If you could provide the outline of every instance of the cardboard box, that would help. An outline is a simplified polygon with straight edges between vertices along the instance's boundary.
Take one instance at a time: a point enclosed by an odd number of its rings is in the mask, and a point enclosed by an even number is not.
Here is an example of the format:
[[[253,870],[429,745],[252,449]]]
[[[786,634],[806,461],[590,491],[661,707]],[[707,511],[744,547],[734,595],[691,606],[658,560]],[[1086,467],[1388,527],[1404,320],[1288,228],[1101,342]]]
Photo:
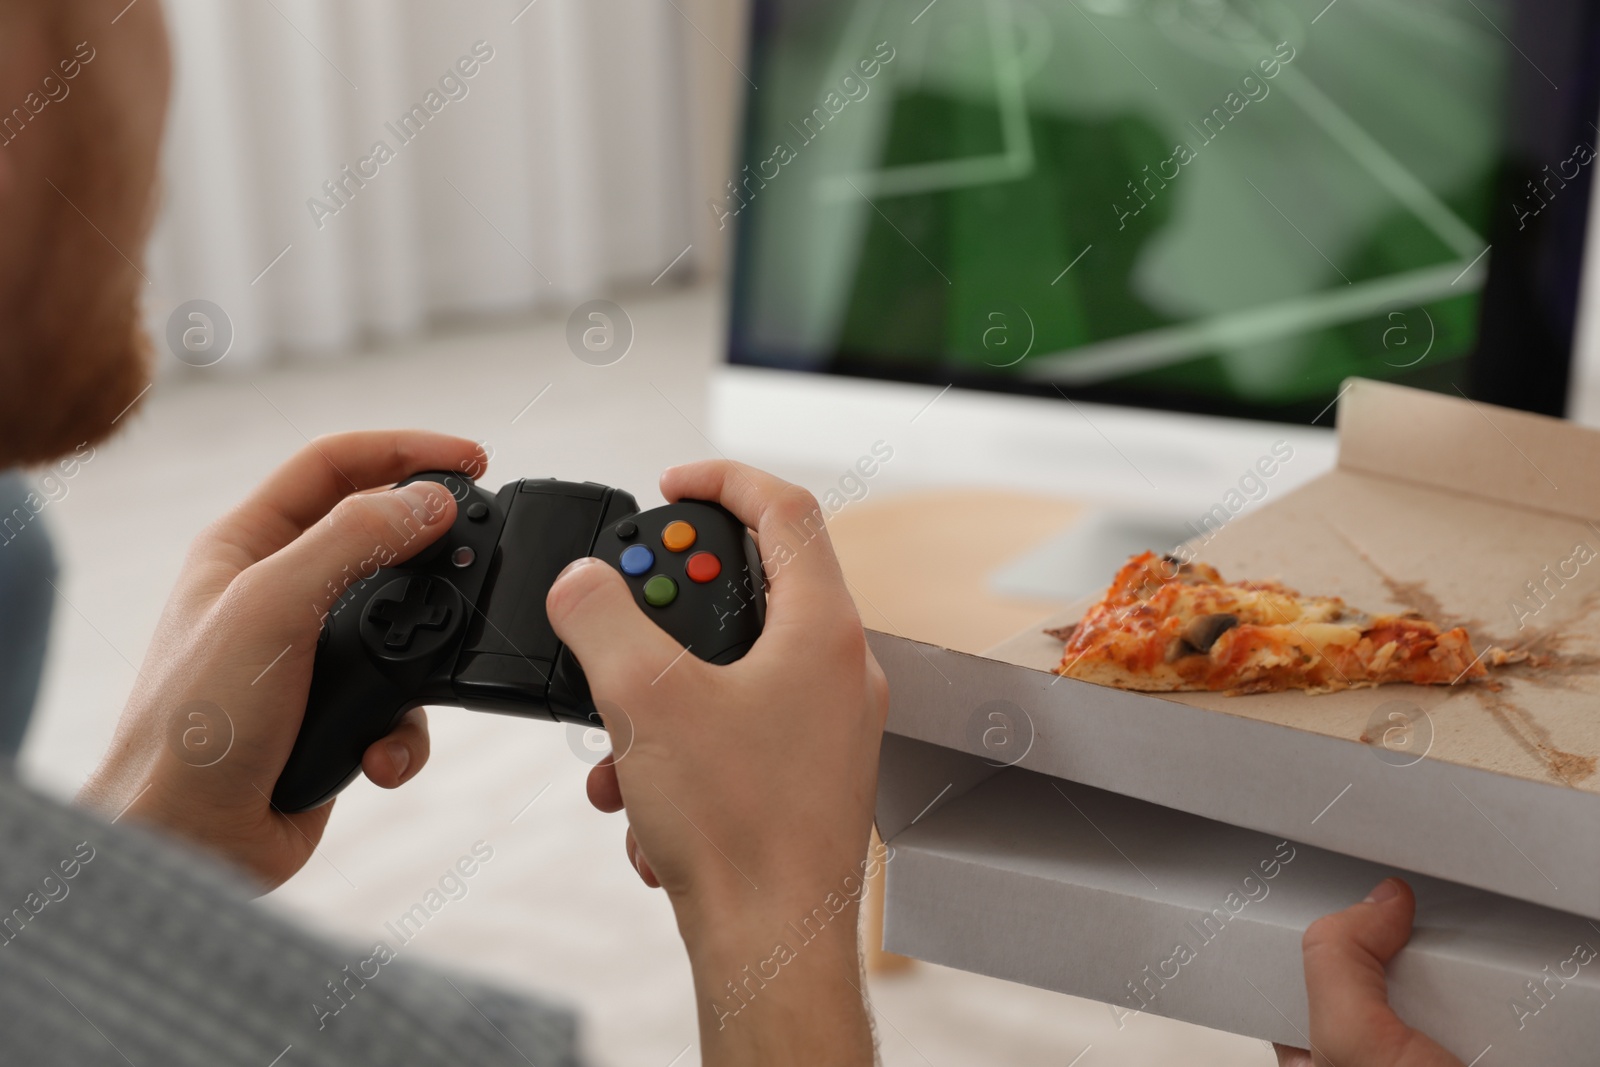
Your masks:
[[[891,842],[884,947],[919,958],[1105,1002],[1120,1030],[1146,1011],[1301,1047],[1310,1044],[1299,940],[1312,920],[1359,900],[1392,869],[1016,768],[997,770],[979,758],[891,735],[885,741],[881,828]],[[1427,877],[1408,875],[1418,897],[1418,921],[1411,942],[1389,968],[1391,1003],[1408,1023],[1429,1033],[1468,1064],[1591,1064],[1600,1035],[1600,927],[1579,917]],[[948,790],[937,809],[922,814],[903,802],[960,780],[964,791]]]
[[[1053,675],[1062,646],[1042,630],[1076,621],[1084,604],[1068,609],[981,656],[965,655],[877,632],[869,638],[891,681],[890,733],[952,750],[957,763],[931,763],[926,779],[899,775],[879,793],[879,820],[886,839],[1008,764],[1275,836],[1593,918],[1600,915],[1600,524],[1600,434],[1555,420],[1385,384],[1355,380],[1341,394],[1337,469],[1288,494],[1233,513],[1261,480],[1242,480],[1238,498],[1223,497],[1193,549],[1230,579],[1277,577],[1309,594],[1335,594],[1368,611],[1415,609],[1439,621],[1467,625],[1476,646],[1528,647],[1551,662],[1496,671],[1496,685],[1390,686],[1324,694],[1144,694],[1114,690]]]

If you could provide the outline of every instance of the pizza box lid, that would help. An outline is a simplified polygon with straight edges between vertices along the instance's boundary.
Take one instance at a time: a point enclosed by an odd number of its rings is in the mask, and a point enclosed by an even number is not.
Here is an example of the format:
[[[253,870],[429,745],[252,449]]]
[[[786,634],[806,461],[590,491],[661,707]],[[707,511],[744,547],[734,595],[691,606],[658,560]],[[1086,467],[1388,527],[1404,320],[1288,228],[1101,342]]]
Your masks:
[[[1439,1041],[1465,1064],[1588,1064],[1600,1035],[1600,927],[1580,917],[1011,767],[987,774],[977,785],[897,835],[886,856],[885,944],[891,951],[1107,1004],[1103,1026],[1086,1035],[1096,1048],[1115,1049],[1124,1031],[1138,1032],[1151,1013],[1304,1048],[1309,1044],[1300,937],[1311,922],[1361,899],[1383,878],[1397,873],[1410,881],[1419,902],[1414,934],[1387,970],[1390,1001],[1403,1019]],[[982,764],[983,759],[893,736],[886,738],[885,778],[920,782],[929,763]]]
[[[1043,631],[1074,623],[1094,597],[1068,607],[978,657],[875,631],[868,637],[891,682],[889,733],[980,756],[989,773],[1011,764],[1262,832],[1600,920],[1600,523],[1600,431],[1454,397],[1355,378],[1340,393],[1337,467],[1275,501],[1235,516],[1225,500],[1192,549],[1229,579],[1277,578],[1309,595],[1336,595],[1369,612],[1415,609],[1438,622],[1466,626],[1476,647],[1527,648],[1548,661],[1494,670],[1494,685],[1387,686],[1313,695],[1298,691],[1233,697],[1209,693],[1145,694],[1055,676],[1062,643]],[[904,781],[879,788],[878,823],[886,841],[975,783],[948,776],[911,796]]]

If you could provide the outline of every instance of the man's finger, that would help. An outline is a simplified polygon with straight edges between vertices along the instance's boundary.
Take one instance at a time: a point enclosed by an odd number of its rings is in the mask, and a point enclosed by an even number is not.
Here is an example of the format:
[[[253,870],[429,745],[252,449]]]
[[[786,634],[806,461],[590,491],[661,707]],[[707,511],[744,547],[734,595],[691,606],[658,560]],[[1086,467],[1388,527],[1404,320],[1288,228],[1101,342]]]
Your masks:
[[[1363,902],[1318,920],[1307,929],[1303,942],[1305,974],[1309,1005],[1312,1052],[1333,1059],[1370,1056],[1378,1050],[1405,1047],[1412,1033],[1388,1005],[1385,966],[1409,940],[1416,903],[1410,887],[1400,879],[1390,878],[1379,884]]]
[[[643,882],[650,888],[662,888],[660,883],[638,843],[631,827],[627,831],[625,842],[625,848],[630,863],[635,869]]]
[[[599,560],[588,558],[576,561],[560,574],[548,593],[546,608],[551,627],[577,658],[595,696],[632,707],[632,697],[647,692],[651,686],[672,682],[700,667],[702,663],[640,610],[620,573]]]
[[[1277,1057],[1278,1067],[1314,1067],[1314,1063],[1309,1051],[1274,1043],[1273,1048]]]
[[[367,748],[363,756],[362,767],[366,777],[381,788],[393,789],[413,779],[427,762],[431,748],[425,712],[421,707],[407,713],[393,731]]]
[[[591,805],[601,812],[612,813],[622,810],[624,806],[613,756],[607,755],[588,774],[586,784],[586,792]]]
[[[854,606],[824,524],[824,513],[814,497],[804,489],[755,468],[725,460],[696,462],[666,470],[661,479],[661,491],[667,500],[698,499],[719,502],[755,532],[763,568],[769,584],[769,623],[809,626],[823,616],[830,619],[844,605],[854,614]]]
[[[348,588],[372,578],[380,568],[406,561],[439,538],[455,518],[455,502],[447,488],[433,482],[418,482],[390,491],[346,497],[332,512],[329,522],[314,524],[284,549],[248,568],[233,584],[243,590],[239,595],[257,611],[276,609],[284,614],[274,621],[299,632],[305,621],[325,614]]]
[[[281,465],[211,531],[216,538],[247,553],[244,566],[282,549],[352,493],[386,486],[425,470],[457,470],[470,480],[481,474],[486,464],[483,449],[471,440],[423,431],[364,431],[320,436]]]

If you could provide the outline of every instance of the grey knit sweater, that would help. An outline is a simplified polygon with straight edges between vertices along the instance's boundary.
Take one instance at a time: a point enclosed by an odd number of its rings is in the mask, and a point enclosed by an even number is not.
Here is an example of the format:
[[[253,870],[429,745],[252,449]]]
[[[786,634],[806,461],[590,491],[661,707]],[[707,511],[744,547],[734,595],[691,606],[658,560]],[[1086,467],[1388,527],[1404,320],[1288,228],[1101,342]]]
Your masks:
[[[575,1066],[575,1023],[571,1015],[400,961],[383,966],[334,1017],[314,1006],[330,1000],[329,983],[371,950],[338,949],[251,905],[245,885],[217,863],[132,827],[113,826],[25,789],[6,770],[0,770],[0,1064],[51,1065],[310,1067],[437,1064]]]

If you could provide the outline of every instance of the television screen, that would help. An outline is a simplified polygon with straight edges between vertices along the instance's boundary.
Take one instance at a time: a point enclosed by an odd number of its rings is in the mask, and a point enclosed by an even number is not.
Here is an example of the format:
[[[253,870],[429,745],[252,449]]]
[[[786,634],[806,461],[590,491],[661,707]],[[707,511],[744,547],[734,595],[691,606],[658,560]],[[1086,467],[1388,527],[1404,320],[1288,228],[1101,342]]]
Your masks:
[[[1589,177],[1599,131],[1570,117],[1593,118],[1594,88],[1578,49],[1590,20],[1568,4],[1517,5],[1507,0],[1323,0],[934,0],[925,7],[874,0],[762,0],[756,6],[743,156],[736,174],[707,209],[738,232],[731,351],[735,362],[1307,421],[1324,411],[1353,374],[1481,395],[1506,361],[1537,362],[1545,381],[1520,406],[1559,408],[1564,390]],[[1555,222],[1578,231],[1540,306],[1507,311],[1539,321],[1486,352],[1486,283],[1495,268],[1526,268],[1536,234],[1550,243]],[[1530,31],[1529,6],[1552,16]],[[1526,300],[1526,279],[1505,300]],[[1538,136],[1517,130],[1532,115]]]

